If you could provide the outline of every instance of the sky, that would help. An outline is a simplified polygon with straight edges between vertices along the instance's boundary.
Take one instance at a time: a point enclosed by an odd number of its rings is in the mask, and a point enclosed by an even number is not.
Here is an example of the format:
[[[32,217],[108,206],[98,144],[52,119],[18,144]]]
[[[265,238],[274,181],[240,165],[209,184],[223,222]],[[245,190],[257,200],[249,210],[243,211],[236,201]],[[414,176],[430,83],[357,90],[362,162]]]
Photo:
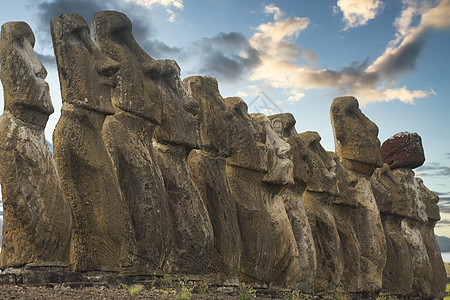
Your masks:
[[[55,112],[50,118],[45,133],[49,141],[60,114],[61,102],[58,78],[49,29],[50,19],[62,13],[71,12],[81,14],[89,25],[94,12],[105,10],[117,10],[126,14],[133,22],[133,34],[140,45],[155,59],[175,59],[181,68],[183,78],[194,75],[211,76],[217,78],[222,97],[239,96],[247,102],[250,112],[274,113],[289,112],[295,115],[297,132],[316,131],[321,135],[324,148],[333,152],[334,144],[328,110],[334,97],[352,95],[358,98],[362,112],[378,125],[380,142],[401,131],[416,132],[422,137],[427,162],[422,167],[415,169],[416,175],[422,178],[428,188],[440,196],[441,219],[435,229],[437,235],[450,237],[450,6],[450,0],[404,0],[400,1],[366,0],[277,0],[268,1],[214,0],[44,0],[0,0],[0,24],[10,21],[25,21],[30,25],[36,36],[35,50],[46,68]],[[3,95],[0,95],[0,106],[3,107]]]

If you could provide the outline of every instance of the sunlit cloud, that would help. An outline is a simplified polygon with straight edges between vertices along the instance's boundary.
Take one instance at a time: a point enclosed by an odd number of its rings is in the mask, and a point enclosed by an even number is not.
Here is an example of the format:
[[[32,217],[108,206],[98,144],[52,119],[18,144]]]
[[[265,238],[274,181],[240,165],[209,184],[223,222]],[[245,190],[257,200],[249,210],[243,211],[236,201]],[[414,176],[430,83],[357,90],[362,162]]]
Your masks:
[[[148,7],[149,8],[156,5],[160,5],[166,7],[174,7],[182,10],[184,7],[183,1],[181,0],[124,0],[127,2],[133,2],[139,5]]]
[[[305,90],[330,88],[338,90],[342,93],[351,94],[357,97],[363,105],[370,102],[398,100],[407,103],[413,103],[418,99],[424,98],[437,94],[431,87],[425,90],[410,90],[406,86],[394,87],[398,76],[414,69],[416,60],[428,40],[430,32],[445,28],[450,28],[450,13],[449,0],[443,0],[436,7],[410,0],[405,0],[402,11],[394,24],[397,30],[395,38],[388,44],[384,53],[370,65],[369,58],[359,63],[353,62],[347,67],[336,70],[318,67],[316,63],[318,59],[314,52],[307,50],[295,43],[301,32],[307,29],[310,21],[306,18],[287,18],[261,24],[256,28],[257,32],[250,38],[250,45],[257,50],[261,61],[255,68],[250,76],[250,80],[259,80],[273,87],[282,89],[284,93],[288,95],[288,102],[294,103],[305,97]],[[363,2],[374,11],[382,5],[377,1]],[[348,9],[352,1],[340,1],[337,3]],[[416,16],[420,20],[417,26],[413,26],[413,20]]]
[[[382,7],[382,2],[379,0],[338,0],[335,9],[336,13],[338,9],[342,12],[343,16],[343,20],[346,25],[344,30],[355,27],[363,26],[370,20],[375,18],[377,14],[381,11]]]
[[[283,17],[283,14],[280,8],[275,6],[275,5],[272,4],[270,5],[265,6],[265,13],[269,14],[273,14],[274,19],[277,20],[278,20]]]
[[[149,8],[151,8],[155,6],[162,6],[166,8],[166,12],[170,15],[167,19],[167,21],[171,22],[175,22],[176,20],[177,15],[173,10],[172,8],[177,8],[175,9],[183,10],[184,8],[183,0],[125,0],[125,2],[130,2],[142,6]]]

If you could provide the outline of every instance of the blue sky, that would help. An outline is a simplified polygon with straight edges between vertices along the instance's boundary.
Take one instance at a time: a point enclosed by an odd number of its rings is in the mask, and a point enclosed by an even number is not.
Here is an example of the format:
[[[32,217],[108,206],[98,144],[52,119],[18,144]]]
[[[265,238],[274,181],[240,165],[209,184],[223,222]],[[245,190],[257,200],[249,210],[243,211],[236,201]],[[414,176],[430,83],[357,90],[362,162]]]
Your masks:
[[[310,130],[318,131],[322,137],[322,144],[328,150],[334,150],[332,131],[329,118],[329,108],[333,98],[344,95],[354,95],[359,99],[362,111],[380,128],[379,138],[381,142],[401,131],[417,132],[422,137],[426,158],[424,166],[415,170],[429,188],[439,194],[442,220],[436,228],[436,234],[450,236],[450,29],[450,0],[406,0],[398,1],[364,0],[229,1],[137,0],[21,0],[9,1],[1,0],[0,23],[11,21],[26,21],[36,34],[35,50],[46,67],[55,111],[49,121],[46,131],[47,139],[51,140],[52,131],[58,119],[61,100],[49,29],[50,19],[60,13],[73,12],[81,14],[89,24],[94,12],[110,9],[122,11],[133,21],[133,31],[136,39],[152,57],[176,59],[182,70],[182,76],[205,75],[217,77],[222,96],[241,96],[249,105],[250,111],[270,113],[289,112],[294,114],[299,132]]]

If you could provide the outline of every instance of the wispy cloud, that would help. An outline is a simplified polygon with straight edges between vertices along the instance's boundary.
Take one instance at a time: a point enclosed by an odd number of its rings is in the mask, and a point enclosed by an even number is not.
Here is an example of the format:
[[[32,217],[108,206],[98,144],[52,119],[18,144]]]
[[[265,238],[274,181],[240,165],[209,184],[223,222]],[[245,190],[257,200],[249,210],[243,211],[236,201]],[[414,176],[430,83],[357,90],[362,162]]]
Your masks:
[[[442,0],[437,6],[417,5],[411,10],[410,0],[405,0],[402,12],[395,22],[397,33],[393,40],[388,44],[385,52],[370,65],[368,57],[362,62],[353,62],[347,67],[336,70],[317,67],[318,57],[311,51],[305,49],[294,42],[309,25],[309,19],[296,17],[276,19],[272,22],[263,23],[256,28],[257,32],[250,39],[250,43],[260,54],[261,62],[252,73],[251,80],[261,80],[273,87],[282,89],[288,96],[288,102],[294,102],[299,101],[308,89],[334,88],[342,93],[355,95],[363,104],[369,102],[398,100],[408,103],[413,103],[417,99],[424,98],[436,93],[431,87],[427,90],[411,90],[404,86],[395,88],[395,80],[398,76],[414,69],[416,60],[429,38],[431,32],[445,28],[450,28],[450,13],[449,0]],[[369,11],[382,6],[378,1],[361,1]],[[417,15],[421,17],[418,26],[412,27],[412,18]],[[344,9],[350,7],[353,1],[338,1]],[[364,9],[360,8],[361,14]]]
[[[61,14],[69,12],[80,14],[86,21],[89,25],[92,17],[96,12],[109,9],[118,10],[124,13],[129,17],[133,24],[133,35],[145,51],[155,58],[169,58],[177,55],[182,51],[178,48],[169,46],[162,41],[155,38],[154,28],[150,21],[151,10],[153,6],[160,5],[168,9],[174,8],[183,9],[183,1],[146,1],[98,0],[94,1],[86,0],[80,0],[76,1],[68,0],[52,0],[50,1],[39,1],[35,3],[36,12],[41,22],[40,26],[35,34],[39,35],[39,40],[43,40],[40,44],[49,45],[44,53],[52,53],[50,36],[48,28],[50,20],[54,17]],[[52,66],[55,60],[52,54],[38,54],[38,57],[47,65]]]
[[[365,25],[370,20],[375,18],[377,14],[381,11],[382,7],[382,2],[379,0],[338,0],[334,10],[335,10],[336,14],[339,9],[343,15],[343,20],[346,25],[344,30]]]
[[[417,175],[415,176],[441,176],[439,177],[445,176],[449,176],[450,178],[450,166],[435,162],[426,162],[424,165],[416,169]]]
[[[265,6],[265,13],[269,14],[273,14],[274,19],[277,20],[278,20],[283,17],[284,14],[283,13],[280,8],[275,6],[275,5],[272,4],[270,5]]]
[[[151,8],[155,6],[162,6],[166,8],[166,12],[170,15],[167,19],[167,21],[171,22],[175,22],[177,14],[173,11],[173,8],[181,10],[185,9],[184,8],[183,0],[124,0],[127,2],[132,2],[144,7]]]
[[[220,33],[211,38],[203,38],[193,42],[183,50],[180,56],[181,61],[186,60],[195,65],[197,69],[201,74],[216,77],[220,80],[235,81],[240,79],[248,72],[260,63],[260,53],[250,45],[248,38],[241,33],[232,32],[230,33]]]

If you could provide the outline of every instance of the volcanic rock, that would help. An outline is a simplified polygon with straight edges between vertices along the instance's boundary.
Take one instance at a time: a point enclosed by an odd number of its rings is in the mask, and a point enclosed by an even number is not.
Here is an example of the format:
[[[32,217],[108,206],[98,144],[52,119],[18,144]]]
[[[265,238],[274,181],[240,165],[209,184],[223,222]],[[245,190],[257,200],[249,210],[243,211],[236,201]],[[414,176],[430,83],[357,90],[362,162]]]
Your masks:
[[[272,279],[271,274],[275,260],[275,245],[270,216],[263,202],[262,187],[262,181],[267,171],[267,148],[265,144],[265,131],[258,123],[252,120],[248,113],[246,104],[240,98],[227,98],[225,102],[231,119],[229,131],[231,150],[231,156],[227,158],[227,175],[231,191],[237,202],[237,213],[241,242],[240,273],[239,280],[257,287],[268,287]]]
[[[285,141],[273,130],[271,122],[268,117],[262,114],[254,114],[250,117],[263,128],[265,136],[265,144],[268,150],[268,173],[264,176],[262,185],[263,197],[265,206],[270,216],[274,239],[275,251],[276,254],[273,269],[271,273],[271,287],[284,288],[288,288],[292,289],[297,287],[299,279],[299,272],[301,271],[299,251],[287,211],[286,211],[282,195],[286,185],[294,183],[293,172],[293,164],[288,155],[290,150],[290,145]]]
[[[231,119],[227,111],[224,100],[220,95],[216,80],[206,77],[189,77],[185,82],[193,98],[198,100],[199,107],[196,121],[200,124],[200,149],[192,151],[188,159],[189,166],[193,174],[193,178],[207,209],[211,221],[214,238],[214,246],[210,255],[205,277],[208,282],[215,284],[239,285],[240,246],[240,240],[235,197],[231,191],[226,172],[226,159],[229,155],[229,136],[223,133],[224,127],[219,131],[219,126],[225,126],[225,131],[231,124]]]
[[[300,267],[295,271],[290,271],[297,277],[296,282],[296,287],[303,292],[312,292],[314,289],[314,285],[317,261],[316,260],[316,251],[313,236],[312,238],[311,228],[308,222],[303,202],[302,195],[306,188],[306,183],[311,176],[311,172],[307,163],[308,150],[306,144],[299,136],[294,126],[296,122],[292,114],[288,113],[269,116],[273,128],[279,135],[282,138],[288,142],[291,148],[289,155],[294,164],[294,184],[287,185],[280,193],[280,197],[283,199],[284,209],[290,220],[292,231],[296,241],[299,254],[299,261]],[[283,258],[287,261],[289,259]]]
[[[336,153],[344,166],[349,169],[370,176],[373,172],[375,168],[383,166],[380,154],[380,142],[377,137],[378,133],[378,127],[363,114],[359,108],[358,100],[356,98],[347,96],[334,99],[330,109],[331,122],[333,130],[335,142]]]
[[[298,135],[307,144],[308,150],[308,162],[311,173],[311,178],[307,183],[305,192],[303,194],[303,201],[308,220],[310,224],[313,238],[315,243],[317,266],[315,280],[315,291],[326,291],[335,290],[339,284],[343,271],[341,245],[337,228],[332,212],[331,205],[335,198],[337,193],[336,182],[336,175],[335,171],[336,163],[320,144],[320,135],[316,132],[305,132]]]
[[[48,118],[54,111],[50,98],[48,85],[45,81],[46,71],[34,52],[35,37],[29,25],[23,22],[8,22],[1,27],[0,52],[0,77],[4,91],[5,109],[0,118],[0,177],[3,205],[3,224],[2,245],[0,257],[0,269],[29,265],[58,266],[67,266],[69,262],[69,254],[71,223],[69,207],[64,197],[63,191],[55,163],[46,141],[44,131]]]
[[[132,237],[131,222],[127,206],[120,191],[120,186],[111,160],[102,139],[102,128],[106,115],[114,113],[110,95],[111,81],[109,77],[118,71],[120,65],[102,53],[90,39],[88,26],[80,15],[68,13],[51,19],[51,32],[58,69],[63,105],[60,118],[56,126],[53,136],[54,154],[66,199],[70,203],[73,222],[70,261],[71,269],[75,271],[120,271],[122,264],[128,259],[126,250]]]
[[[149,76],[150,68],[155,61],[143,51],[134,39],[131,30],[131,22],[124,14],[113,11],[103,11],[95,14],[92,20],[93,38],[103,53],[121,64],[120,69],[115,75],[118,84],[112,91],[115,114],[107,117],[103,126],[103,139],[113,163],[125,200],[131,216],[134,238],[136,242],[132,249],[135,259],[121,273],[129,275],[146,275],[161,274],[171,251],[174,238],[168,200],[161,172],[155,161],[152,145],[152,137],[156,126],[160,120],[161,102],[161,94],[153,78]]]
[[[383,162],[389,165],[390,169],[405,168],[409,168],[414,169],[424,164],[425,158],[421,137],[417,133],[401,132],[384,141],[380,149]]]

